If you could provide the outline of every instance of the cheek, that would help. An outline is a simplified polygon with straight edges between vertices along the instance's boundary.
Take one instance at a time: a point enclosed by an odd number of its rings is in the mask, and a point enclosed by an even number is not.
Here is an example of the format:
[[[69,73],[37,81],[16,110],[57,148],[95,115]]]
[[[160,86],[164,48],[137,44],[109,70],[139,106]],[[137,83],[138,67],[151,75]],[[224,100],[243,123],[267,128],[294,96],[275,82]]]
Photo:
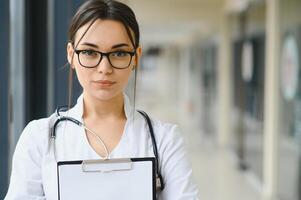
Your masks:
[[[130,68],[130,70],[126,69],[126,71],[124,71],[119,77],[121,78],[119,79],[121,83],[122,82],[123,85],[126,86],[131,75],[132,71]]]
[[[81,66],[78,61],[76,54],[73,59],[73,67],[76,73],[77,78],[79,82],[82,87],[82,88],[86,88],[88,86],[89,78],[91,73],[90,70],[87,69]]]
[[[87,87],[88,85],[90,74],[88,70],[82,69],[78,67],[75,67],[75,71],[76,71],[77,78],[80,84],[83,88]]]

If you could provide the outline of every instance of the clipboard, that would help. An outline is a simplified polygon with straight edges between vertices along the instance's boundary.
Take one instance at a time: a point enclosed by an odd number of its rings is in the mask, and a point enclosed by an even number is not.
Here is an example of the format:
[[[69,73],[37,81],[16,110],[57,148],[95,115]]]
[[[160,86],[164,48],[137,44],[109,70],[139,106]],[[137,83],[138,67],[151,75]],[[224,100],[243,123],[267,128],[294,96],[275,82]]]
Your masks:
[[[91,200],[117,200],[121,199],[126,200],[156,200],[156,182],[155,161],[155,157],[148,157],[144,158],[124,158],[120,159],[98,160],[61,161],[57,163],[58,189],[58,200],[80,200],[84,199]]]

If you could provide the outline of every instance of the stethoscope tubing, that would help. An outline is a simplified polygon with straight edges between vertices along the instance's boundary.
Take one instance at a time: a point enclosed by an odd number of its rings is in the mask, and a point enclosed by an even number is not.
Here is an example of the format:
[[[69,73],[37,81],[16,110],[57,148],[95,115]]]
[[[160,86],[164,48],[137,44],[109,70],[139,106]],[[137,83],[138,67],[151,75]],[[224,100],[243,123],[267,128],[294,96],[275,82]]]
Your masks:
[[[54,155],[56,159],[55,147],[56,131],[57,126],[60,122],[65,121],[69,121],[81,127],[83,127],[87,130],[91,132],[93,135],[99,139],[101,144],[103,145],[107,155],[104,159],[108,159],[109,155],[108,150],[106,146],[102,140],[91,130],[89,129],[80,121],[71,117],[65,116],[60,115],[60,112],[67,111],[69,107],[65,106],[62,106],[58,108],[57,107],[56,112],[57,118],[53,125],[50,135],[50,136],[53,141]],[[163,178],[160,172],[159,171],[159,156],[158,152],[157,145],[152,124],[148,114],[141,110],[137,110],[145,119],[148,125],[152,143],[153,145],[153,150],[156,162],[155,161],[156,167],[156,175],[157,183],[155,184],[158,184],[161,191],[164,189],[164,185]]]

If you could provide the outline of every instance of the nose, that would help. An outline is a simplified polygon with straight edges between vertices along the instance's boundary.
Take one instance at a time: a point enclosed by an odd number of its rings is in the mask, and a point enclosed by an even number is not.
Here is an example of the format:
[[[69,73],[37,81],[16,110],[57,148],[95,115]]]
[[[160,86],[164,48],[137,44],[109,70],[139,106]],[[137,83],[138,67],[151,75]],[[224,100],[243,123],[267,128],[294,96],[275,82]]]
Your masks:
[[[107,56],[103,56],[100,62],[97,67],[97,71],[100,73],[108,74],[112,73],[113,69],[113,67],[111,65]]]

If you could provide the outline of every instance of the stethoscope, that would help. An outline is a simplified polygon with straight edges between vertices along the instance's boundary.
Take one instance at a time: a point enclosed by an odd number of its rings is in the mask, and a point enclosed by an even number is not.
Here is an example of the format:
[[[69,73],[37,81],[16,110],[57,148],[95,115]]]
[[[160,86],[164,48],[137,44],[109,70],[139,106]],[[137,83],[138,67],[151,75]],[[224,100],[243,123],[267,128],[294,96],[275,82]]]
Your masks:
[[[56,116],[57,118],[54,123],[52,127],[50,135],[52,140],[53,140],[53,145],[54,155],[56,159],[55,147],[56,131],[56,129],[59,123],[65,121],[69,121],[79,126],[84,128],[87,132],[87,133],[91,134],[97,138],[97,142],[101,145],[103,146],[106,155],[101,159],[105,160],[109,159],[109,152],[107,147],[101,138],[93,131],[84,125],[84,123],[78,120],[68,116],[64,116],[59,113],[68,111],[68,106],[62,106],[58,108],[57,108],[55,112],[56,112]],[[155,155],[156,173],[156,185],[157,191],[162,191],[164,188],[164,184],[162,176],[159,170],[159,158],[156,140],[155,139],[153,128],[151,121],[149,117],[145,112],[141,110],[137,110],[145,119],[148,125],[152,143],[153,147],[154,157]]]

